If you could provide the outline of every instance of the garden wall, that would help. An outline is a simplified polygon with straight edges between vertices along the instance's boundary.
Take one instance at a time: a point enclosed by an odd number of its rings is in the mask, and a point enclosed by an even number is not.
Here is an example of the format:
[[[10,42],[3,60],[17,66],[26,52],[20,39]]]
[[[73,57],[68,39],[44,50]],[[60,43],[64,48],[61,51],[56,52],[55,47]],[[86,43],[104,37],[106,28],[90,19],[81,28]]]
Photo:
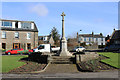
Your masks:
[[[95,52],[85,52],[85,54],[76,54],[75,57],[76,59],[76,63],[80,63],[82,61],[86,61],[94,59],[97,59],[99,56],[100,55]]]

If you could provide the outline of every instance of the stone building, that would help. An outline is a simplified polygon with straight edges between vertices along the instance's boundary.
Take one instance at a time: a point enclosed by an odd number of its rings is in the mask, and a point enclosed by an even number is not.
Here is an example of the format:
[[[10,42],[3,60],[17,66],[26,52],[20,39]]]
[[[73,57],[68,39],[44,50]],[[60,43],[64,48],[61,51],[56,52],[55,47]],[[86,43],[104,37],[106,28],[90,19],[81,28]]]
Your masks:
[[[1,19],[0,22],[1,31],[0,34],[1,39],[0,43],[1,47],[0,48],[5,49],[21,48],[25,49],[26,50],[31,49],[38,46],[38,30],[35,23],[32,21],[25,21],[11,20],[7,20]]]
[[[49,44],[54,45],[55,42],[54,41],[53,37],[48,35],[49,36],[38,36],[38,42],[42,41],[44,44]]]
[[[98,34],[94,34],[92,31],[92,34],[78,34],[80,35],[77,34],[79,44],[80,43],[85,43],[87,45],[97,44],[98,46],[105,45],[106,41],[105,43],[105,37],[101,34],[103,33]]]

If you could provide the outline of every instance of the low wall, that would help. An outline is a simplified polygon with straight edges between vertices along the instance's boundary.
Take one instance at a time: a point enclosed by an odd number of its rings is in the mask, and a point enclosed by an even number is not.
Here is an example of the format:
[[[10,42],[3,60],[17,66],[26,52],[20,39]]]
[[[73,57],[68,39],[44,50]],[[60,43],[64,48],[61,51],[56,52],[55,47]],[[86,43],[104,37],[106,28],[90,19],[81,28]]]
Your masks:
[[[100,55],[95,52],[85,52],[85,54],[76,54],[75,57],[76,59],[76,63],[80,63],[82,61],[86,61],[94,59],[97,59],[99,56]]]

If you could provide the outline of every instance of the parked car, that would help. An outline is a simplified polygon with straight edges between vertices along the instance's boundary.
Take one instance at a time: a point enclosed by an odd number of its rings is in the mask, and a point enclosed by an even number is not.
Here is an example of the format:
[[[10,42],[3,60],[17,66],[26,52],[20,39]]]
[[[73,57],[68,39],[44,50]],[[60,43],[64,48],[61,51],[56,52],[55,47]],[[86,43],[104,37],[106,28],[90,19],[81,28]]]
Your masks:
[[[73,51],[78,52],[84,52],[85,50],[85,48],[81,46],[79,47],[75,47]]]
[[[23,51],[25,49],[19,48],[15,48],[17,49],[12,49],[5,52],[5,54],[9,55],[14,54],[18,54],[19,52],[17,51]]]
[[[36,52],[56,52],[60,50],[60,47],[54,47],[49,44],[42,44],[37,47],[37,48],[29,50],[29,53]]]
[[[104,48],[103,50],[107,52],[108,51],[120,51],[120,44],[113,44],[115,45],[111,45]]]

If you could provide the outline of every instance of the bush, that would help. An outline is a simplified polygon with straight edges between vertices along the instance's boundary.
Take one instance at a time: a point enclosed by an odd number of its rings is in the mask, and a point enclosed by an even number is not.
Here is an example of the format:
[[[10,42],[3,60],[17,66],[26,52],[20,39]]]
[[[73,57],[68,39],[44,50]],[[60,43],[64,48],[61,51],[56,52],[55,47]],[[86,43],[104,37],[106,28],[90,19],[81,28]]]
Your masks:
[[[41,52],[37,53],[39,52],[35,52],[28,55],[30,56],[28,57],[30,61],[41,63],[43,64],[44,62],[45,64],[49,62],[47,61],[48,55],[41,55],[42,53]]]

